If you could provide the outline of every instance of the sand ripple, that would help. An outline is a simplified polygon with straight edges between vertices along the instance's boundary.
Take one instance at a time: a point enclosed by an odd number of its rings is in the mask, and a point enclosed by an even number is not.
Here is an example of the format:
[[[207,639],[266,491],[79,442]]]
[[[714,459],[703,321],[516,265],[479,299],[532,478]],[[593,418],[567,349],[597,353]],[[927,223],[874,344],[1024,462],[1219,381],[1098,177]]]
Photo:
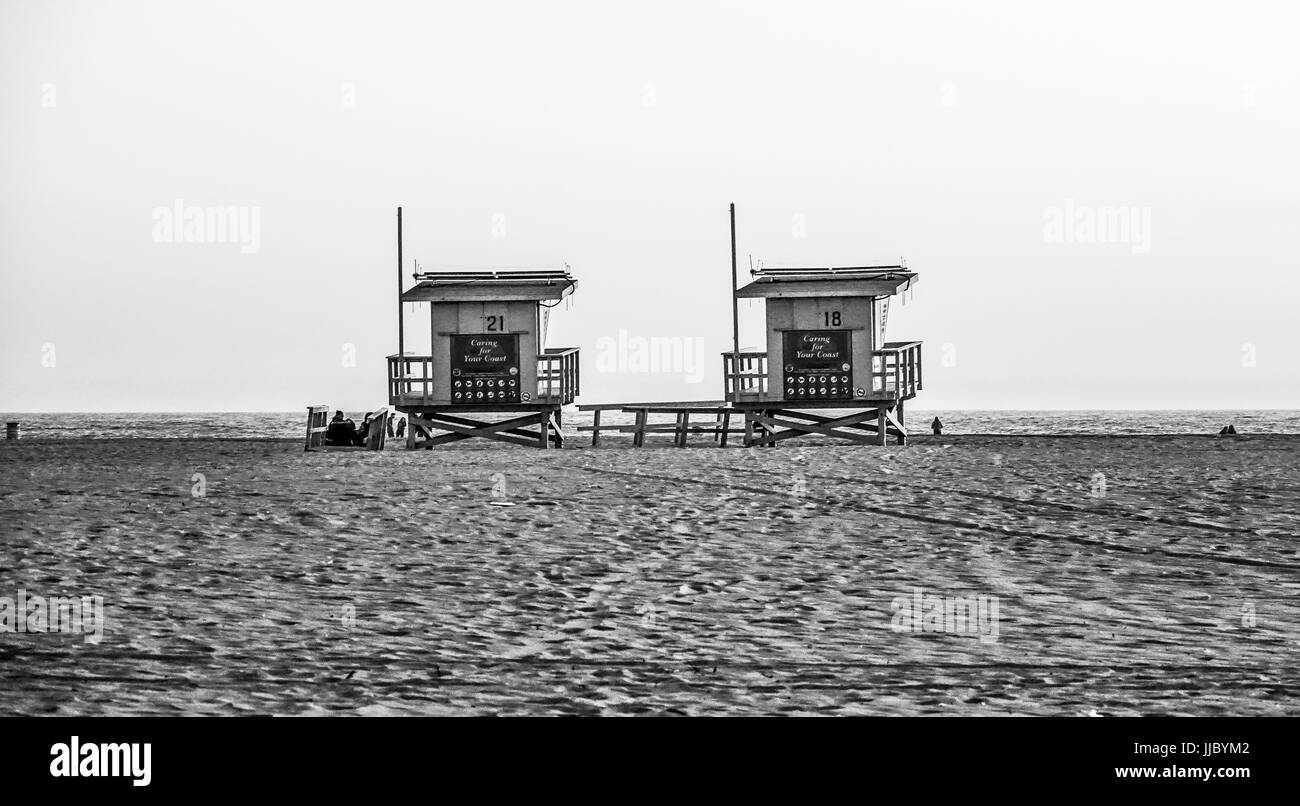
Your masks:
[[[769,450],[601,447],[540,452],[514,448],[304,455],[296,443],[124,440],[67,443],[22,441],[0,447],[0,595],[104,595],[109,628],[98,645],[72,635],[0,634],[0,710],[7,713],[542,714],[1296,714],[1300,631],[1299,438],[985,438],[874,448],[813,444]],[[895,632],[891,602],[916,590],[939,596],[997,596],[1000,605],[997,641],[968,634]],[[206,496],[192,496],[195,473],[204,474]]]

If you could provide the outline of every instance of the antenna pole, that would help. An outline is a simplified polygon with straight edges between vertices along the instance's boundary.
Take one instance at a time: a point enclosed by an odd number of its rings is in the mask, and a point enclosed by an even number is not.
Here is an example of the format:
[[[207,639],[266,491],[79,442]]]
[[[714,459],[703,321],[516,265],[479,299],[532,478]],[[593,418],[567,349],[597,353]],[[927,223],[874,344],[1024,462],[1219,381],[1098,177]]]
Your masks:
[[[735,219],[735,204],[731,202],[730,207],[731,264],[731,273],[733,321],[733,350],[735,354],[733,358],[737,371],[739,371],[738,303],[736,292],[737,282],[737,263]]]
[[[401,365],[400,359],[404,356],[404,312],[401,297],[403,289],[402,274],[403,264],[402,211],[400,205],[397,209],[397,290],[398,312],[398,345],[399,369]]]

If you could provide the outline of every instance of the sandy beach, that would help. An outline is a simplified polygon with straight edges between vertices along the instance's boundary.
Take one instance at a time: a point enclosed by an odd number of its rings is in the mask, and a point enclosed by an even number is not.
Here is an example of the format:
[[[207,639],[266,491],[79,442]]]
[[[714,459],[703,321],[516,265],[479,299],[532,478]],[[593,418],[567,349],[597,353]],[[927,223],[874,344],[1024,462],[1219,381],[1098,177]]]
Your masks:
[[[0,711],[10,714],[803,714],[1300,715],[1300,436],[1196,437],[918,437],[905,447],[862,447],[811,441],[771,450],[658,444],[636,451],[615,437],[593,449],[576,435],[562,451],[479,446],[438,450],[303,454],[300,441],[139,440],[19,441],[0,444],[0,594],[103,596],[106,627],[98,644],[74,634],[0,633]],[[935,600],[979,600],[996,620],[929,631],[899,612]]]

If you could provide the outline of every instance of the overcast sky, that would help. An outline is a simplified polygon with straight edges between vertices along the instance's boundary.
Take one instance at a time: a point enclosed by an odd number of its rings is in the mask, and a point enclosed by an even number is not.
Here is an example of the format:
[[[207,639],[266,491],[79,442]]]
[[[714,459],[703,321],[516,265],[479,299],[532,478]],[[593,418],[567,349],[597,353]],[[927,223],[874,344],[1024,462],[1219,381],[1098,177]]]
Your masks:
[[[1089,3],[872,4],[748,3],[337,3],[1,2],[0,23],[0,411],[291,410],[315,403],[364,410],[385,404],[384,357],[396,351],[395,207],[405,206],[406,256],[426,268],[570,265],[580,284],[570,306],[553,311],[550,345],[582,348],[584,402],[721,398],[720,352],[730,347],[728,202],[738,204],[740,263],[880,264],[903,258],[921,277],[908,306],[891,308],[888,338],[926,342],[924,408],[1294,408],[1300,398],[1300,54],[1291,4]],[[623,330],[627,338],[680,338],[703,364],[656,374],[596,370],[595,360]],[[166,220],[177,207],[240,207],[248,226],[219,243],[196,242]],[[758,305],[745,302],[744,346],[761,344]],[[427,314],[421,306],[408,319],[415,349]]]

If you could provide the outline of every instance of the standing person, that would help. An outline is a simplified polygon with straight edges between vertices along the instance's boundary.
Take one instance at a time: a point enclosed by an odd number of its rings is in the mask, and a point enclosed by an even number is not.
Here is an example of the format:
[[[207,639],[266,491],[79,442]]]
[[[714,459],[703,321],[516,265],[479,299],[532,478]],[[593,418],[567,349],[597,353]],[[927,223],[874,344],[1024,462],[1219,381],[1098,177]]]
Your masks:
[[[399,418],[398,421],[396,431],[396,438],[401,438],[405,436],[406,420],[403,418]]]
[[[931,427],[934,435],[941,435],[943,425],[939,418],[936,416],[931,423]]]
[[[391,438],[395,436],[394,431],[394,419],[396,418],[389,416],[391,417],[386,418],[386,429],[387,437]]]

